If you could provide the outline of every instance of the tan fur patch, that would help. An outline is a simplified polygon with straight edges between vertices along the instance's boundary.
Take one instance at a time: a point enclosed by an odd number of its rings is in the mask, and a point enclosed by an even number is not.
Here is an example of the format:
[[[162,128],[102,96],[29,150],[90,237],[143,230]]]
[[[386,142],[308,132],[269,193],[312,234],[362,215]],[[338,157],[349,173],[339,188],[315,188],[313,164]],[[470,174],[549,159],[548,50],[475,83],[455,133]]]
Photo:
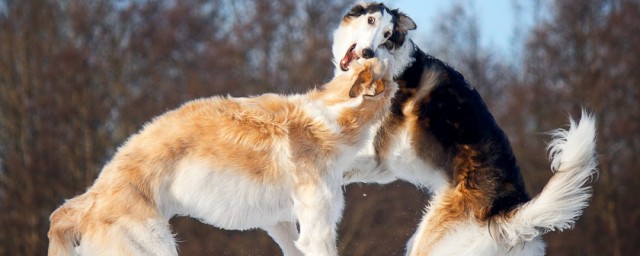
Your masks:
[[[414,256],[426,256],[432,250],[434,245],[440,240],[453,228],[455,224],[468,218],[467,206],[464,198],[464,194],[459,191],[458,187],[454,188],[450,188],[443,192],[444,195],[440,202],[435,203],[436,207],[430,208],[428,214],[429,218],[427,223],[421,223],[421,227],[425,227],[417,232],[426,236],[416,238],[420,241],[414,241],[414,244],[418,246],[413,249],[411,255]]]
[[[491,199],[495,193],[495,190],[489,190],[473,186],[479,182],[483,182],[476,180],[483,178],[481,166],[475,159],[477,159],[479,153],[470,146],[468,145],[458,146],[458,153],[454,161],[454,168],[455,172],[454,179],[454,184],[458,184],[457,189],[464,196],[467,207],[469,209],[473,212],[473,216],[478,220],[485,221],[489,216],[490,208],[492,204]]]
[[[351,23],[353,19],[352,17],[347,15],[348,16],[344,16],[341,22],[341,25],[339,26],[347,26]]]
[[[429,209],[427,216],[429,217],[428,221],[420,225],[426,229],[417,231],[425,235],[419,242],[413,243],[419,246],[413,250],[412,255],[428,255],[428,253],[438,241],[444,237],[455,224],[473,218],[478,221],[483,222],[490,218],[489,213],[491,204],[490,200],[495,192],[473,186],[478,182],[475,180],[484,175],[476,173],[482,169],[479,163],[475,160],[479,154],[472,146],[466,145],[462,145],[457,148],[458,153],[453,162],[455,172],[453,184],[457,184],[454,188],[450,188],[443,192],[441,201],[433,203],[436,207]]]
[[[377,133],[375,137],[374,146],[376,153],[376,160],[378,164],[382,164],[386,159],[390,152],[395,135],[401,130],[404,123],[405,119],[400,117],[396,115],[388,115],[385,119],[383,125],[379,128]]]
[[[458,184],[454,187],[443,191],[441,201],[434,203],[435,207],[429,209],[427,215],[429,218],[427,222],[421,224],[425,229],[417,231],[421,234],[425,234],[419,242],[413,243],[419,246],[413,250],[412,255],[428,255],[428,252],[432,250],[434,245],[445,236],[454,225],[463,221],[473,218],[479,221],[485,221],[489,218],[490,196],[485,193],[496,193],[492,191],[486,191],[475,187],[469,182],[476,178],[471,176],[480,168],[479,163],[474,160],[478,156],[478,152],[468,145],[458,146],[456,158],[453,161],[455,172],[453,184]]]

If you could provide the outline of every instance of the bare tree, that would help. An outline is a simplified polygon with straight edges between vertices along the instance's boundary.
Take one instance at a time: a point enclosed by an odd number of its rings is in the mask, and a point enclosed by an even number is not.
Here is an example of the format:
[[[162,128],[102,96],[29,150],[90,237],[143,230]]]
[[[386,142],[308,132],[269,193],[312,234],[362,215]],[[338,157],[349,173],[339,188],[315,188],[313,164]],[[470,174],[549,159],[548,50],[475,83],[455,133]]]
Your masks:
[[[220,94],[243,96],[269,91],[284,92],[305,90],[331,78],[331,33],[348,4],[335,0],[326,2],[246,0],[241,1],[205,0],[162,1],[0,0],[0,255],[43,255],[47,245],[48,215],[65,199],[83,192],[93,181],[116,147],[151,118],[190,99]],[[475,85],[510,138],[532,194],[536,194],[551,175],[545,155],[546,132],[564,124],[568,113],[576,116],[582,106],[596,112],[599,122],[599,145],[601,174],[595,185],[594,200],[573,231],[547,235],[550,254],[611,255],[630,255],[639,250],[635,240],[640,213],[636,195],[640,182],[636,171],[640,165],[633,153],[640,152],[640,88],[640,57],[640,5],[637,0],[590,0],[586,2],[559,0],[549,6],[550,15],[541,17],[524,48],[523,63],[514,65],[495,54],[495,50],[482,45],[476,17],[468,2],[463,1],[448,12],[438,32],[446,47],[429,49],[429,53],[450,63]],[[410,185],[398,182],[384,186],[359,184],[346,186],[347,203],[340,229],[340,253],[347,255],[402,254],[407,238],[413,233],[428,197]],[[180,250],[183,255],[221,254],[225,255],[280,254],[277,245],[262,231],[223,231],[187,218],[174,218],[171,222],[178,236]]]
[[[639,179],[633,173],[640,165],[634,152],[638,152],[640,124],[639,90],[640,76],[635,70],[639,69],[638,46],[640,42],[640,2],[631,0],[592,0],[584,2],[557,1],[552,5],[550,18],[537,26],[531,35],[525,54],[526,59],[524,79],[520,85],[513,88],[512,117],[520,123],[526,134],[554,129],[570,112],[576,117],[582,107],[594,112],[598,120],[598,150],[600,154],[600,174],[595,186],[592,203],[573,231],[549,235],[549,251],[562,254],[599,255],[629,255],[639,251],[639,246],[632,240],[638,233],[633,227],[638,225],[639,202],[632,195],[637,193]],[[545,147],[539,142],[540,136],[523,137],[524,146],[521,154],[535,169],[544,170],[544,161],[531,159],[532,151],[542,151]],[[547,179],[539,176],[541,184]]]
[[[190,99],[218,94],[248,95],[273,90],[302,90],[329,79],[332,68],[328,41],[334,24],[326,22],[333,19],[333,12],[317,12],[320,7],[309,1],[215,1],[195,0],[173,1],[107,1],[3,0],[0,5],[0,133],[0,255],[42,255],[47,246],[48,215],[66,199],[83,192],[92,182],[118,145],[151,118]],[[190,254],[202,254],[212,250],[229,254],[247,254],[255,252],[252,246],[264,253],[275,254],[279,249],[266,235],[255,233],[224,232],[190,220],[179,218],[174,220],[175,228],[185,240],[180,245],[183,252]],[[322,6],[327,10],[341,10],[345,4],[334,0]],[[283,49],[296,49],[288,54]],[[298,77],[284,74],[301,74]]]

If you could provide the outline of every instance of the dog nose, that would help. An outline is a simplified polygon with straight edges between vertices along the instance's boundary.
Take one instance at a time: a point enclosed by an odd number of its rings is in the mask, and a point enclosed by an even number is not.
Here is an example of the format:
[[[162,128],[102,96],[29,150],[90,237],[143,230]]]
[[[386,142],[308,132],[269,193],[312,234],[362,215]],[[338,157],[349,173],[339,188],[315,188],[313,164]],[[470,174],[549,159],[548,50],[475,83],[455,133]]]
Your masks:
[[[366,48],[362,50],[362,57],[366,59],[373,58],[375,54],[375,52],[370,48]]]

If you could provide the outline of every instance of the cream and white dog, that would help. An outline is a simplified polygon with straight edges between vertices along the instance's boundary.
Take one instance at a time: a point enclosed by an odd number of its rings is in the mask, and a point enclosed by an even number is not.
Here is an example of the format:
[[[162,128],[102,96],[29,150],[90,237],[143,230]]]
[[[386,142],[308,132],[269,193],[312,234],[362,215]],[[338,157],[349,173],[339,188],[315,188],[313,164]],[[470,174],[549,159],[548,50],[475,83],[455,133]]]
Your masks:
[[[122,145],[87,192],[69,200],[51,215],[49,255],[177,255],[176,242],[167,220],[176,215],[195,217],[205,223],[224,229],[243,230],[257,228],[264,229],[281,247],[285,255],[336,255],[336,226],[341,217],[343,206],[343,172],[355,153],[361,149],[372,125],[387,115],[391,99],[397,88],[390,73],[393,68],[392,58],[379,57],[352,63],[351,71],[338,76],[320,88],[306,94],[286,96],[271,94],[247,98],[215,97],[191,101],[156,118]]]

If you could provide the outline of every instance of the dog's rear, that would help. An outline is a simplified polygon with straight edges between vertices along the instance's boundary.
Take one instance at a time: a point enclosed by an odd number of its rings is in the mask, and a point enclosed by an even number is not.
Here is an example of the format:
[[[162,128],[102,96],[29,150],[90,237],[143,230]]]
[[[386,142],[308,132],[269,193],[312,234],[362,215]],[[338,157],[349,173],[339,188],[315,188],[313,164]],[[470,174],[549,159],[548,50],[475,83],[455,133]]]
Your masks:
[[[588,201],[591,196],[591,186],[585,186],[593,177],[597,171],[596,167],[597,163],[595,152],[595,119],[590,115],[583,113],[582,118],[577,124],[572,120],[568,131],[560,129],[553,132],[553,140],[548,147],[552,170],[556,172],[539,195],[515,209],[509,218],[497,218],[492,229],[497,239],[511,246],[531,240],[545,233],[556,230],[561,231],[572,227],[584,208],[588,206]]]
[[[89,194],[85,194],[69,200],[62,206],[52,213],[50,217],[51,226],[48,233],[49,241],[48,256],[77,255],[75,248],[77,245],[80,238],[80,224],[83,214],[90,205]]]
[[[571,228],[588,203],[591,196],[591,188],[586,185],[593,177],[596,172],[595,137],[595,119],[584,112],[578,124],[571,120],[570,130],[559,129],[553,132],[553,139],[549,144],[549,153],[552,169],[555,173],[541,193],[531,200],[508,211],[491,216],[485,220],[479,220],[467,212],[474,209],[461,209],[461,213],[452,208],[459,198],[459,186],[450,188],[444,192],[436,195],[416,233],[408,244],[408,255],[544,255],[545,249],[541,236],[547,232]]]

